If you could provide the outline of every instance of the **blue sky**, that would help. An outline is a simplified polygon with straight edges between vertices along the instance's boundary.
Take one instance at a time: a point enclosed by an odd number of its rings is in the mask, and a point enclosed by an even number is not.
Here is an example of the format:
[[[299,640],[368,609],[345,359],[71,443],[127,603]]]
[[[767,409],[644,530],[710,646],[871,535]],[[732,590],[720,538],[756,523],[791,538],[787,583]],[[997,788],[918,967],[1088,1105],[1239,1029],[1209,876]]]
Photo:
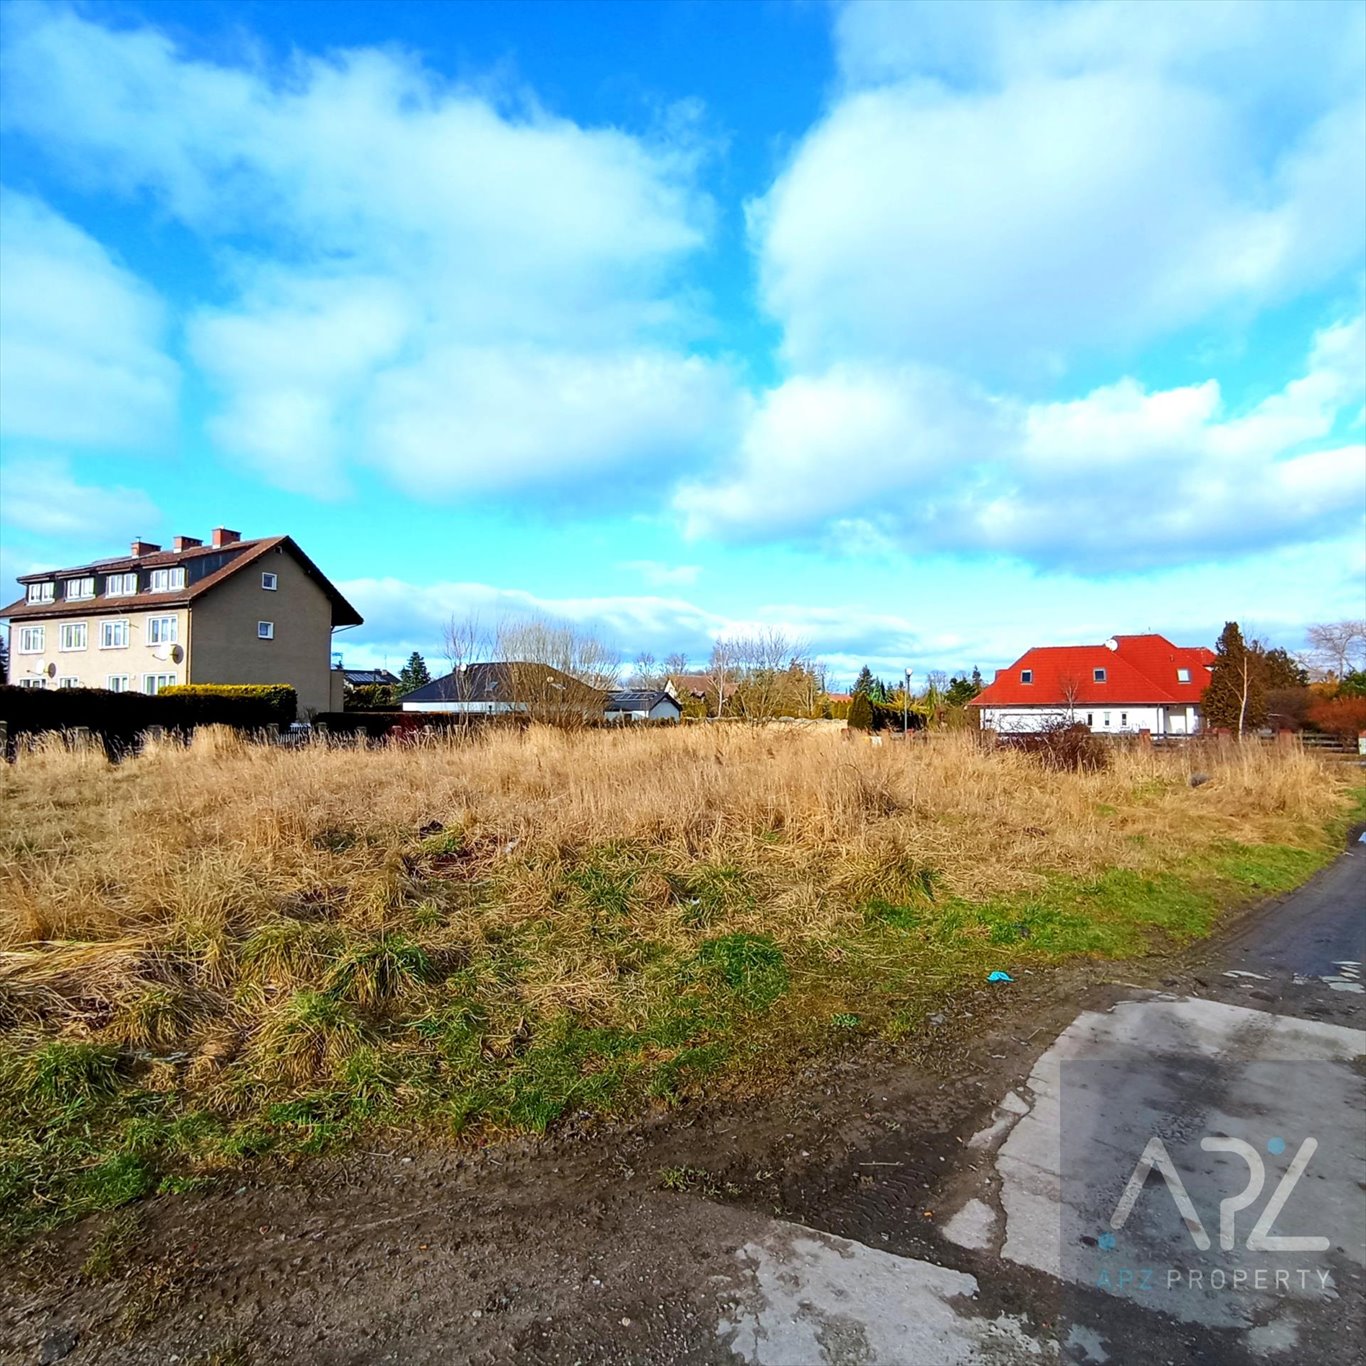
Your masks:
[[[536,610],[594,626],[623,650],[704,654],[717,635],[765,623],[804,638],[843,677],[866,660],[884,672],[1001,666],[1030,646],[1157,629],[1184,643],[1211,642],[1225,618],[1295,648],[1307,622],[1363,614],[1366,498],[1366,7],[1355,4],[495,4],[43,4],[12,0],[0,12],[0,571],[6,577],[226,524],[250,536],[290,532],[357,603],[367,624],[342,638],[348,663],[398,662],[414,647],[437,657],[443,620]]]

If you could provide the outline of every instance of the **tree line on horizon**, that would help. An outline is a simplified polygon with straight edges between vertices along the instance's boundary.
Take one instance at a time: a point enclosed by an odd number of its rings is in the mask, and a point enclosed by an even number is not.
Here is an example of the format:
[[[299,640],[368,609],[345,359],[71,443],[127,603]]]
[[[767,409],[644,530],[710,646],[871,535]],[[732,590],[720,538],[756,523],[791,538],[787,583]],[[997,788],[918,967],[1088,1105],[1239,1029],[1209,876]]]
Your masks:
[[[659,659],[645,651],[626,669],[616,651],[595,631],[534,616],[509,617],[485,629],[477,616],[452,617],[444,630],[444,654],[452,674],[473,663],[497,660],[531,666],[521,687],[547,686],[549,668],[602,692],[625,685],[643,689],[662,688],[669,679],[685,681],[679,692],[685,716],[758,720],[783,717],[844,719],[861,729],[900,728],[904,720],[914,728],[971,724],[967,706],[985,687],[979,668],[952,675],[938,669],[925,673],[923,685],[907,694],[904,680],[890,685],[865,664],[856,676],[847,699],[831,688],[827,664],[815,657],[808,643],[774,628],[719,638],[704,661],[693,664],[681,650]],[[1215,646],[1216,657],[1202,702],[1207,727],[1241,735],[1270,726],[1345,734],[1366,730],[1366,621],[1311,624],[1306,633],[1309,649],[1300,655],[1244,636],[1238,622],[1227,622]],[[433,678],[422,654],[414,650],[403,667],[397,687],[371,686],[352,690],[352,706],[387,707]]]

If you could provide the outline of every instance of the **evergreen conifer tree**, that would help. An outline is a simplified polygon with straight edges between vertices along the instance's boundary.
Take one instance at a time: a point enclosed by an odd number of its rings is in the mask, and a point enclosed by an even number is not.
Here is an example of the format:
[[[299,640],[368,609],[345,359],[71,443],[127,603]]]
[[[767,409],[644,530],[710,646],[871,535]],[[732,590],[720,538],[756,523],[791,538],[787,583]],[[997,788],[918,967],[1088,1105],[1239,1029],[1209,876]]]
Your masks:
[[[847,720],[847,725],[852,729],[870,732],[873,722],[872,706],[867,693],[863,691],[855,691],[852,697]]]
[[[400,693],[407,694],[423,686],[432,681],[430,673],[421,654],[414,650],[400,672]]]
[[[1216,660],[1201,704],[1206,728],[1229,730],[1240,736],[1265,724],[1267,710],[1263,662],[1257,652],[1247,646],[1237,622],[1227,622],[1216,646]]]

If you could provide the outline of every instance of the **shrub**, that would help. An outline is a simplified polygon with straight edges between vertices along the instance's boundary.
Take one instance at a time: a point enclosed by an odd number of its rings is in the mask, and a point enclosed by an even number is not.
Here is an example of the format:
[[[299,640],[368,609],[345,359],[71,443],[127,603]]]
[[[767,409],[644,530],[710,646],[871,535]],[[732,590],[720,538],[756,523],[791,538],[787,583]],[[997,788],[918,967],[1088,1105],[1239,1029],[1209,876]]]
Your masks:
[[[98,736],[111,756],[136,746],[139,735],[154,725],[176,732],[188,732],[205,725],[225,725],[240,730],[256,730],[271,724],[288,725],[295,713],[295,690],[283,685],[232,687],[212,685],[178,685],[155,695],[138,692],[116,692],[100,689],[26,689],[0,686],[0,720],[6,721],[12,740],[21,735],[84,728]]]
[[[859,691],[854,694],[849,705],[847,719],[847,724],[850,729],[868,731],[872,729],[873,723],[873,710],[866,693]]]
[[[344,707],[345,711],[364,711],[392,709],[396,706],[397,690],[393,685],[385,684],[357,685],[348,691],[345,698]]]
[[[274,723],[282,727],[290,726],[297,718],[297,693],[290,684],[179,684],[163,688],[158,696],[169,697],[210,699],[244,699],[260,705],[262,718],[260,725]]]
[[[1069,723],[1064,721],[1034,733],[1002,736],[999,742],[1004,746],[1018,749],[1035,756],[1044,767],[1057,771],[1097,771],[1109,767],[1111,755],[1106,743],[1092,733],[1088,727],[1080,723]]]
[[[1317,730],[1341,737],[1344,742],[1351,744],[1362,731],[1366,731],[1366,697],[1340,696],[1319,701],[1307,711],[1307,719]]]

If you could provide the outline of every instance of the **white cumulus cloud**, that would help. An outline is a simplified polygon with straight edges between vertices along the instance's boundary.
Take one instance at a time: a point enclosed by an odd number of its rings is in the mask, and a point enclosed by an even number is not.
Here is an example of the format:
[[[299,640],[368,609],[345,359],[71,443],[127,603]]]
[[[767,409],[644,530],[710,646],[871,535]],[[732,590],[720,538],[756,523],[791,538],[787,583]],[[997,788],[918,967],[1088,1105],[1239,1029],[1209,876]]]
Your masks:
[[[163,350],[166,322],[164,306],[153,290],[116,261],[97,241],[36,198],[7,189],[0,197],[0,436],[46,442],[129,447],[164,445],[175,420],[179,369]]]
[[[423,494],[610,487],[708,439],[732,402],[727,369],[688,353],[699,323],[678,267],[707,240],[714,208],[698,186],[699,147],[687,117],[673,117],[657,138],[586,127],[549,113],[524,96],[500,96],[447,81],[395,48],[294,56],[283,67],[195,59],[157,27],[111,27],[66,9],[35,7],[10,16],[3,60],[3,111],[9,130],[32,139],[87,188],[147,196],[218,250],[228,301],[194,311],[188,325],[189,350],[220,402],[207,427],[219,447],[289,489],[334,492],[349,465],[365,459]]]
[[[1366,327],[1360,317],[1320,332],[1303,374],[1243,414],[1227,412],[1217,380],[1153,393],[1131,378],[1097,388],[1075,400],[1032,403],[992,397],[979,388],[916,368],[861,367],[853,380],[843,370],[786,381],[760,402],[730,474],[684,485],[674,499],[688,533],[744,540],[783,535],[875,538],[913,552],[990,552],[1044,564],[1107,571],[1206,559],[1336,534],[1359,522],[1366,499],[1366,450],[1360,442],[1360,410],[1366,391]]]

